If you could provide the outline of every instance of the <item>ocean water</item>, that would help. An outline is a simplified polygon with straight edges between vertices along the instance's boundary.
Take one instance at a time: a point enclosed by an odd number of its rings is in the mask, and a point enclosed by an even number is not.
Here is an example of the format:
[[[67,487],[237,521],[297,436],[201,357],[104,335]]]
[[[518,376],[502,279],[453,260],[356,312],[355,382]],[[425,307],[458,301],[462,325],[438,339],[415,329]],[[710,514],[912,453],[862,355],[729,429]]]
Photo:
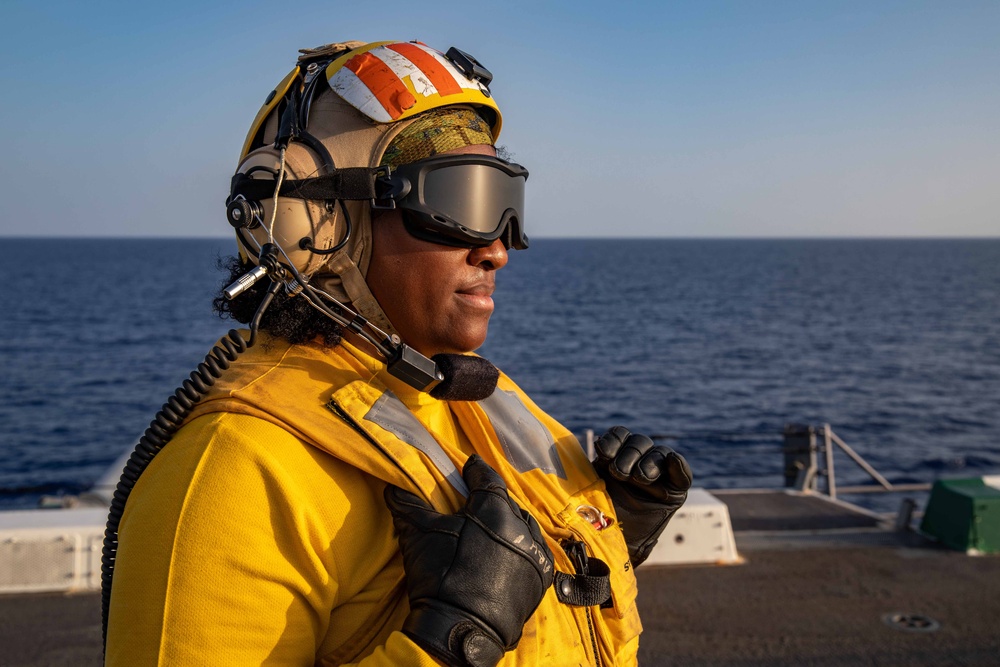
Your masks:
[[[578,434],[619,424],[659,437],[688,456],[698,484],[711,488],[782,485],[781,430],[786,423],[829,424],[889,480],[899,483],[1000,473],[1000,240],[534,240],[529,251],[516,253],[498,276],[497,307],[483,354],[508,373],[544,408]],[[7,239],[0,270],[6,289],[0,292],[0,364],[0,508],[33,507],[41,496],[77,493],[92,484],[120,454],[132,447],[160,405],[232,325],[211,313],[211,299],[223,279],[216,261],[234,250],[229,240]],[[868,477],[843,456],[837,455],[838,483],[864,483]],[[893,509],[899,500],[855,499],[878,509]]]

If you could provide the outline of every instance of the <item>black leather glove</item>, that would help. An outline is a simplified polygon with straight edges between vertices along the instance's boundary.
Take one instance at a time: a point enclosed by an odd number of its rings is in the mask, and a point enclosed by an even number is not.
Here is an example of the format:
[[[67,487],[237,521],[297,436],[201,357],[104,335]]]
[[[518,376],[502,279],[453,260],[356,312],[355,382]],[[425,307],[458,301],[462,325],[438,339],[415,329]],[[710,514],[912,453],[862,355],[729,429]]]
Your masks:
[[[410,610],[402,631],[433,656],[448,665],[467,667],[492,667],[519,642],[523,626],[540,603],[554,576],[553,557],[534,518],[510,499],[503,479],[478,455],[471,456],[464,467],[463,476],[471,492],[464,507],[454,515],[439,514],[418,496],[393,486],[387,486],[384,496],[393,518],[403,556]]]
[[[647,436],[631,433],[621,425],[612,428],[595,442],[596,459],[594,463],[596,470],[605,482],[621,524],[633,566],[639,566],[648,556],[671,517],[683,505],[692,482],[691,470],[684,458],[667,446],[654,444]]]

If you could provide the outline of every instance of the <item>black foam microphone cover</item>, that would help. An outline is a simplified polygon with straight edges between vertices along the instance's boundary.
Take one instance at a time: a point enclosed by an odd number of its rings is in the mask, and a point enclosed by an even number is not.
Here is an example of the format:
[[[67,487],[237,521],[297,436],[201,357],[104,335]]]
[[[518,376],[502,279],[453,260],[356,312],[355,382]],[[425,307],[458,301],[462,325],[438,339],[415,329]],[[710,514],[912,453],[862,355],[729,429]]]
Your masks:
[[[499,377],[499,370],[489,361],[481,357],[469,355],[447,354],[438,354],[432,358],[444,376],[444,380],[431,390],[430,395],[440,400],[455,401],[478,401],[489,397],[496,388]]]

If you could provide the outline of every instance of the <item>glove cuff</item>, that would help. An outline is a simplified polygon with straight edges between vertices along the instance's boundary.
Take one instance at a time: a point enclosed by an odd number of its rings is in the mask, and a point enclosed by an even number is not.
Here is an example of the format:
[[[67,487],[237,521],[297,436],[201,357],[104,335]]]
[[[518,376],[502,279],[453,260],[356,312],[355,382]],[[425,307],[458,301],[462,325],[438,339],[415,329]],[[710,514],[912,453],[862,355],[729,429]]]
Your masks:
[[[457,609],[433,600],[427,604],[412,609],[404,622],[402,631],[429,654],[450,667],[494,667],[503,657],[505,650],[500,640],[492,632]]]

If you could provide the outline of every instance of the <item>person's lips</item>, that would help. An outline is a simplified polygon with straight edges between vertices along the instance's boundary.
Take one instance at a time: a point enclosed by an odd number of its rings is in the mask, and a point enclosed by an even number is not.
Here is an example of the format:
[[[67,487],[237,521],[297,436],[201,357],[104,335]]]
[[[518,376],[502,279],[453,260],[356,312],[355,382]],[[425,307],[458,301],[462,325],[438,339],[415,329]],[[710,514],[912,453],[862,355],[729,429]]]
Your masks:
[[[464,302],[475,307],[492,310],[494,305],[492,298],[495,287],[492,282],[481,282],[468,285],[456,290],[458,297]]]

